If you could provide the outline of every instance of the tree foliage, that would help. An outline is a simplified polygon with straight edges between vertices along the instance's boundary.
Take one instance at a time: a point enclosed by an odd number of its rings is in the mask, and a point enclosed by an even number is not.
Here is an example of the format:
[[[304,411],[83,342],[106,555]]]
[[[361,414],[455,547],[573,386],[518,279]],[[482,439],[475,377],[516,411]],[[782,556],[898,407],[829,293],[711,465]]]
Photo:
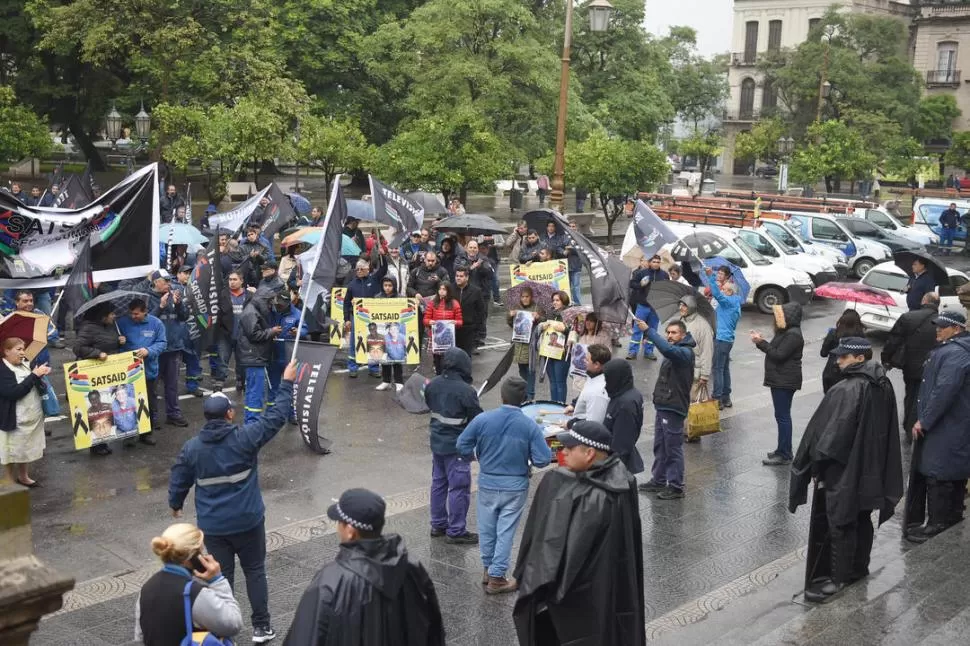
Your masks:
[[[953,94],[937,94],[923,97],[920,101],[915,124],[913,130],[913,136],[924,142],[944,140],[950,139],[953,133],[953,123],[962,113]]]
[[[326,192],[329,196],[330,180],[339,172],[366,168],[372,152],[358,124],[349,119],[343,120],[313,115],[309,115],[301,121],[299,138],[295,145],[295,158],[298,162],[322,170],[324,175]]]
[[[778,139],[788,136],[789,126],[781,119],[777,117],[762,120],[755,124],[750,131],[740,133],[736,136],[735,145],[735,154],[737,158],[751,161],[760,160],[775,162],[780,161],[780,154],[778,150]]]
[[[716,129],[705,132],[696,131],[681,141],[679,146],[680,154],[695,158],[702,176],[706,173],[710,165],[723,149],[723,136]]]
[[[833,120],[812,124],[807,133],[808,145],[795,151],[790,170],[792,180],[798,183],[813,184],[824,178],[838,178],[852,180],[870,177],[879,159],[869,150],[862,132],[843,121]]]
[[[970,131],[964,131],[955,133],[950,147],[947,152],[944,159],[946,164],[960,168],[966,171],[970,171]]]
[[[7,86],[0,86],[0,159],[7,161],[20,159],[26,157],[41,157],[51,152],[52,142],[46,124],[29,109],[18,103],[13,89]]]

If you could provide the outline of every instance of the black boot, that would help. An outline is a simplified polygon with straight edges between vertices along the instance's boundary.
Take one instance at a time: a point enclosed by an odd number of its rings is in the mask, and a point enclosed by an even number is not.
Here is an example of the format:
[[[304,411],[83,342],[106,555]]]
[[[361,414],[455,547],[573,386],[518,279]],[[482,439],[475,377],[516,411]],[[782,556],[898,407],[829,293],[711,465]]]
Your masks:
[[[908,532],[906,539],[911,542],[921,544],[945,530],[947,526],[946,521],[952,517],[952,507],[954,483],[949,481],[938,480],[934,478],[927,478],[927,498],[928,520],[926,526]]]

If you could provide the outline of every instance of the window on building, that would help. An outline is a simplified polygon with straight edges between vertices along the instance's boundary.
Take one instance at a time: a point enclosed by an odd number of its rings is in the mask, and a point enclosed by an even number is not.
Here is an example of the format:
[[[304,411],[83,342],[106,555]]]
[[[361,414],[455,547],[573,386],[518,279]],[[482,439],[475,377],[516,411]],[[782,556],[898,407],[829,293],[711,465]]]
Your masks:
[[[773,20],[769,22],[769,30],[767,50],[775,52],[781,49],[782,24],[782,20]]]
[[[770,78],[766,78],[763,83],[762,106],[762,110],[777,108],[777,91],[774,87],[773,82]]]
[[[746,23],[744,58],[744,63],[753,64],[756,60],[758,41],[759,21],[750,21]]]
[[[811,18],[808,23],[809,25],[809,33],[810,33],[817,28],[821,21],[821,18]]]
[[[754,107],[755,81],[749,77],[742,80],[740,97],[739,116],[740,119],[749,119],[753,118]]]
[[[957,82],[956,71],[957,56],[958,46],[956,42],[940,42],[937,47],[937,57],[936,82],[941,83],[950,83]]]

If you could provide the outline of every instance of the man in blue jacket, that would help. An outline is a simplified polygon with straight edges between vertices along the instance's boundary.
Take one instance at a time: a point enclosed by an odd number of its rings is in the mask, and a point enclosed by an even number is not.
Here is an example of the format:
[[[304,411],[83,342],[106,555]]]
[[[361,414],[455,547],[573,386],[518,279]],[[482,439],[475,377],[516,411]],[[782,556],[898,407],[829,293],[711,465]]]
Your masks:
[[[380,251],[382,257],[376,270],[372,272],[370,264],[367,260],[363,259],[358,260],[355,266],[355,278],[348,283],[344,299],[344,324],[345,332],[350,331],[351,346],[356,338],[353,325],[354,315],[354,300],[360,298],[372,298],[381,293],[383,279],[387,270],[387,265],[383,258],[384,250]],[[352,379],[357,377],[358,367],[352,347],[348,352],[348,364],[349,375]],[[372,377],[381,378],[380,367],[376,366],[368,371]]]
[[[962,312],[946,311],[935,316],[938,346],[931,351],[923,370],[923,378],[917,404],[918,420],[912,430],[914,441],[913,459],[918,473],[926,479],[926,488],[928,519],[925,527],[906,528],[906,539],[920,544],[963,519],[965,490],[970,473],[970,394],[970,335],[967,331],[967,319]]]
[[[471,472],[470,462],[459,455],[456,442],[468,423],[482,412],[477,393],[471,385],[471,359],[461,348],[450,348],[442,356],[442,374],[432,379],[425,388],[425,401],[431,413],[430,426],[430,442],[433,460],[431,494],[431,534],[433,538],[446,537],[447,542],[457,544],[477,544],[479,535],[466,530],[466,519],[470,498]]]
[[[717,327],[715,335],[713,366],[713,396],[720,404],[722,409],[732,407],[731,394],[730,356],[734,343],[736,330],[741,314],[742,299],[736,292],[736,288],[730,280],[731,276],[730,268],[718,267],[716,280],[708,281],[711,294],[717,303]],[[705,271],[709,278],[712,274],[712,269],[706,266]]]
[[[281,332],[274,340],[273,358],[268,367],[268,376],[270,387],[270,393],[268,402],[272,402],[279,387],[284,370],[290,359],[290,355],[286,350],[286,341],[296,339],[302,311],[293,305],[288,290],[284,290],[274,298],[270,321],[273,325],[281,327]],[[299,332],[299,338],[304,339],[308,337],[307,325],[305,320]],[[290,424],[296,424],[295,410],[291,404],[288,417]]]
[[[659,320],[656,314],[647,302],[647,296],[651,282],[659,280],[669,280],[669,274],[660,268],[662,260],[658,254],[648,258],[641,258],[639,268],[632,273],[629,285],[630,291],[629,302],[637,320],[645,321],[650,328],[656,328],[659,324]],[[644,339],[643,330],[633,323],[631,340],[629,344],[627,360],[636,360],[642,346],[645,359],[655,360],[653,344],[648,339]]]
[[[940,214],[939,218],[939,222],[941,229],[940,242],[940,246],[943,250],[945,255],[950,255],[952,249],[954,236],[960,221],[960,214],[956,207],[956,203],[950,203],[949,207]]]
[[[654,461],[651,480],[639,486],[640,492],[657,493],[659,499],[668,500],[684,497],[685,470],[683,450],[684,423],[688,413],[694,366],[693,340],[682,321],[677,320],[667,324],[664,338],[642,321],[636,321],[664,357],[653,393],[653,402],[655,410],[654,441]]]
[[[518,588],[515,580],[506,577],[515,532],[527,500],[530,464],[539,469],[549,464],[552,457],[541,427],[523,413],[520,407],[526,396],[526,382],[520,377],[514,376],[506,379],[501,386],[502,407],[478,415],[472,420],[458,438],[456,447],[459,454],[470,460],[476,454],[480,465],[477,517],[480,535],[480,551],[485,572],[482,580],[488,595],[512,592]]]
[[[921,258],[915,258],[912,264],[912,270],[913,274],[910,278],[907,287],[907,293],[906,300],[909,311],[915,311],[921,309],[923,296],[927,293],[935,291],[936,287],[936,281],[931,272],[927,271],[927,266]]]
[[[137,356],[144,360],[146,379],[146,387],[152,431],[159,429],[156,400],[156,386],[159,373],[159,358],[166,351],[167,343],[165,327],[158,318],[149,314],[144,300],[134,298],[129,305],[129,314],[118,320],[118,328],[125,340],[122,350],[135,352]],[[153,446],[155,442],[150,432],[139,436],[139,441]],[[134,446],[134,438],[125,439],[125,446]]]
[[[183,504],[190,488],[195,485],[195,501],[198,527],[204,532],[206,548],[219,563],[223,574],[232,586],[234,582],[235,557],[239,557],[246,580],[247,593],[252,609],[253,643],[265,643],[275,638],[268,607],[268,588],[265,570],[266,541],[265,530],[265,508],[259,488],[257,462],[259,450],[276,436],[286,421],[286,411],[292,398],[297,369],[295,361],[287,366],[273,407],[255,421],[240,427],[233,424],[235,414],[232,401],[220,391],[206,398],[203,407],[206,422],[199,434],[185,443],[171,471],[169,490],[169,505],[175,518],[181,517]]]
[[[159,369],[158,378],[165,382],[164,396],[166,409],[166,423],[179,427],[187,427],[188,423],[185,419],[180,408],[178,396],[179,386],[178,381],[179,367],[182,350],[190,348],[187,323],[188,315],[180,290],[173,290],[171,284],[171,276],[164,268],[153,272],[150,276],[151,289],[148,294],[148,306],[150,313],[161,321],[165,328],[166,348],[159,358]]]

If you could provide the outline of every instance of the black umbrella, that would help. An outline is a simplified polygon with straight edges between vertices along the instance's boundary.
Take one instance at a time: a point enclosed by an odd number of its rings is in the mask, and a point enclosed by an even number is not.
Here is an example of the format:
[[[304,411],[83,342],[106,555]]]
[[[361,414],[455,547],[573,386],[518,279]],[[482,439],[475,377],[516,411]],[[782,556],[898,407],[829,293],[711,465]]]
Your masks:
[[[424,209],[425,216],[429,215],[444,214],[448,213],[447,207],[438,194],[434,194],[422,191],[414,191],[405,195]]]
[[[449,232],[469,236],[496,234],[504,234],[508,231],[489,216],[478,214],[464,214],[443,219],[434,225],[435,230],[441,232]]]
[[[497,385],[509,370],[512,364],[514,356],[514,346],[510,345],[508,349],[493,371],[478,390],[478,396],[480,397],[488,392]]]
[[[662,325],[671,319],[679,317],[679,307],[680,301],[685,295],[694,297],[697,307],[697,313],[701,316],[710,324],[712,331],[716,329],[716,315],[714,309],[708,301],[697,293],[693,287],[677,282],[667,280],[651,281],[647,295],[647,302],[656,313]]]
[[[522,218],[526,223],[528,229],[533,229],[541,234],[545,231],[547,223],[551,221],[556,224],[556,234],[562,234],[562,225],[555,216],[559,213],[549,208],[542,208],[540,209],[532,210],[525,213]]]
[[[75,312],[75,318],[79,318],[92,309],[104,303],[111,303],[114,312],[120,316],[128,313],[128,304],[136,298],[146,300],[148,299],[147,295],[141,292],[122,290],[116,290],[99,295],[88,301]]]
[[[720,237],[712,233],[704,231],[698,231],[683,237],[672,246],[671,253],[673,259],[679,262],[691,262],[692,258],[705,259],[720,255],[723,250],[727,248],[727,243]]]
[[[924,264],[927,268],[937,285],[949,285],[949,276],[945,267],[937,260],[932,256],[927,253],[920,251],[903,250],[893,253],[894,263],[909,276],[913,277],[913,272],[912,265],[914,261],[918,260]]]

